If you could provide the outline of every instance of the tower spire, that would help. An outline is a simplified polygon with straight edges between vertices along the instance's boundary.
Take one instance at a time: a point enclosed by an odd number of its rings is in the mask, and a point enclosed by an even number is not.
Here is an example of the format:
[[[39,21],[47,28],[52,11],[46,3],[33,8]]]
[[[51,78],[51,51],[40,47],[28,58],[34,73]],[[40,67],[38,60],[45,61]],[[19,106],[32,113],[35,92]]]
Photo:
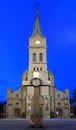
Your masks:
[[[39,3],[36,3],[36,16],[38,16],[38,9]]]
[[[32,37],[36,35],[37,33],[41,36],[43,36],[42,30],[39,18],[39,9],[38,8],[39,4],[37,2],[36,5],[36,13],[34,25],[32,35]]]

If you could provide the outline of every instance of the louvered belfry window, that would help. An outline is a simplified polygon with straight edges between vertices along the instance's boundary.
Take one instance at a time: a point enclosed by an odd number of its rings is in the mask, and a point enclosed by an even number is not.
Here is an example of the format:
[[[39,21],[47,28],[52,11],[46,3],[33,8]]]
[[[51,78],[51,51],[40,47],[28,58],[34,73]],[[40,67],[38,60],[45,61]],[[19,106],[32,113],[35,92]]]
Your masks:
[[[33,53],[33,62],[36,62],[36,53]]]
[[[39,61],[42,62],[43,62],[43,54],[41,52],[39,55]]]

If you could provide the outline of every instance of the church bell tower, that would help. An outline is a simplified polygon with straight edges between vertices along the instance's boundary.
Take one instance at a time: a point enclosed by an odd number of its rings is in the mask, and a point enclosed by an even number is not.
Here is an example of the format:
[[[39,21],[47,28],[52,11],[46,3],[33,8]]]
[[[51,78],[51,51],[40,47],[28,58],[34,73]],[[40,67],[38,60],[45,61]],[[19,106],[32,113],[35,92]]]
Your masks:
[[[35,94],[34,89],[34,87],[30,85],[30,81],[34,78],[39,78],[42,82],[42,83],[39,89],[39,93],[40,97],[39,95],[40,104],[43,104],[43,109],[45,117],[46,115],[49,116],[50,114],[50,86],[52,83],[51,81],[50,83],[49,77],[49,73],[47,69],[47,55],[46,53],[47,49],[46,42],[46,38],[43,34],[40,22],[39,16],[38,5],[36,8],[36,13],[34,25],[32,34],[29,38],[29,64],[27,72],[24,72],[23,77],[23,82],[22,80],[23,85],[27,86],[26,103],[26,113],[27,117],[29,115],[29,111],[31,111],[27,108],[31,108],[33,102],[33,98]],[[45,109],[46,107],[46,111]]]
[[[39,15],[38,7],[36,7],[36,13],[34,25],[32,35],[33,36],[29,37],[29,72],[39,72],[39,74],[43,72],[47,72],[47,64],[46,49],[47,49],[46,44],[46,37],[44,37],[41,26],[40,22]],[[41,76],[40,77],[41,79]]]

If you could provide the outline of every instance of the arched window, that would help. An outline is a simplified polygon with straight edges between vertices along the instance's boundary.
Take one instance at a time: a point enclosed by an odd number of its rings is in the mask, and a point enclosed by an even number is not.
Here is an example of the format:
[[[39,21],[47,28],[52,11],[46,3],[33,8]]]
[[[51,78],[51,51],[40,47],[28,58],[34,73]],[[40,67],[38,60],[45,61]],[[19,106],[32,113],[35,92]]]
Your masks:
[[[33,53],[33,62],[36,62],[36,53]]]
[[[28,80],[27,76],[26,78],[26,82]]]
[[[39,61],[42,62],[43,62],[43,54],[41,52],[39,55]]]
[[[35,68],[34,66],[34,70],[35,72]]]
[[[16,98],[18,98],[18,94],[16,94]]]
[[[48,80],[50,80],[50,77],[48,77]]]
[[[60,105],[60,102],[58,102],[58,105]]]
[[[42,71],[42,67],[40,67],[40,71]]]
[[[39,71],[39,68],[37,68],[37,71]]]
[[[60,94],[58,94],[58,98],[60,98]]]

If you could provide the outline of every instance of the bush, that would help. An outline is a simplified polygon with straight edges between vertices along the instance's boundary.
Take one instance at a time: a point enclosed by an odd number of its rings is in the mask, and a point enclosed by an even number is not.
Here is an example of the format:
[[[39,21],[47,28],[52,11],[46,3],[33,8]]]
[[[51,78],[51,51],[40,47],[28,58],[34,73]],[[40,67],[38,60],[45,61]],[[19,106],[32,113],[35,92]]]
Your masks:
[[[24,118],[26,118],[26,112],[22,112],[22,113],[21,117]]]
[[[76,118],[76,108],[75,106],[74,115]]]
[[[55,112],[50,112],[50,118],[55,118],[56,116]]]

